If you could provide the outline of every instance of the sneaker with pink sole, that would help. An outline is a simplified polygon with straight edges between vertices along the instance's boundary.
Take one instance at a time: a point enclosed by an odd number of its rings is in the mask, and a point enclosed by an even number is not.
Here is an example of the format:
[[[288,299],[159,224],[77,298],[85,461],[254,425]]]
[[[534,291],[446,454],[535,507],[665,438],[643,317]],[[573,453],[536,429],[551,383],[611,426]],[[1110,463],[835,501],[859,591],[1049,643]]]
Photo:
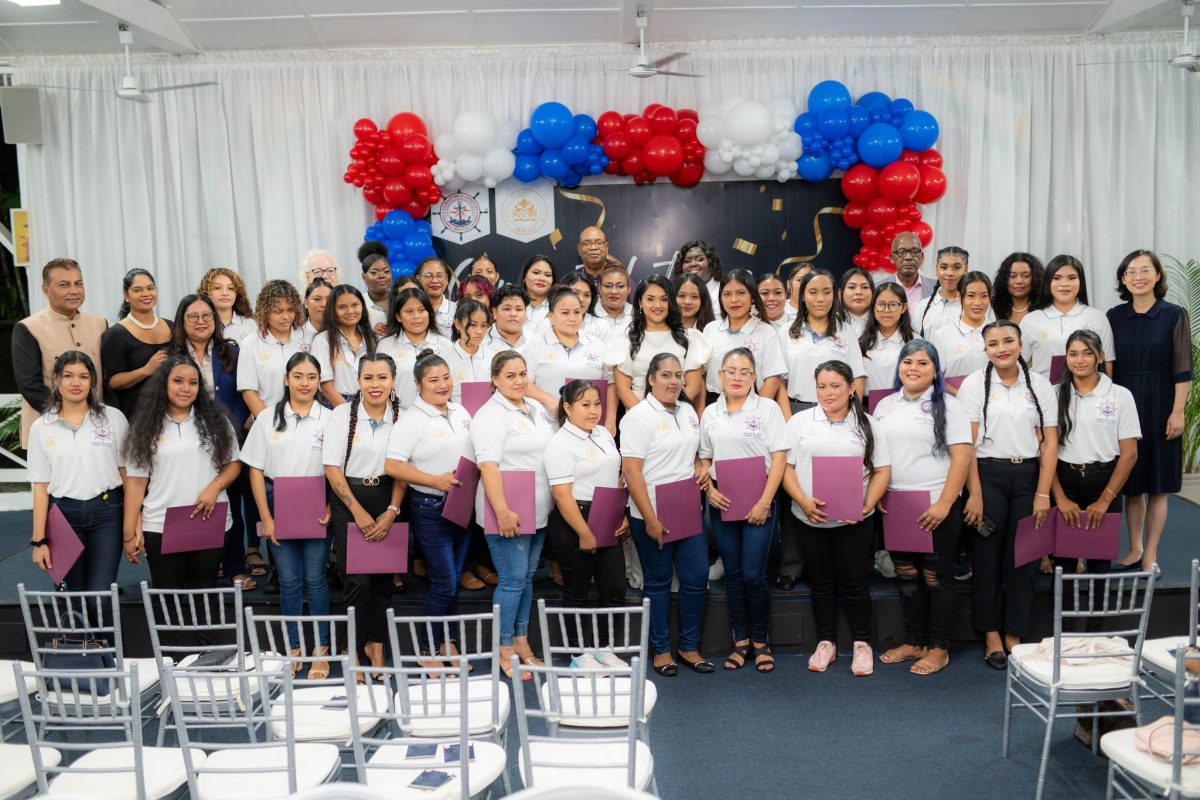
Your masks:
[[[855,641],[853,647],[853,654],[851,670],[854,675],[859,677],[868,676],[873,673],[873,652],[871,647],[867,642],[861,641]]]
[[[836,648],[832,641],[826,640],[821,640],[816,649],[809,659],[808,665],[809,671],[820,672],[825,672],[828,667],[837,657]]]

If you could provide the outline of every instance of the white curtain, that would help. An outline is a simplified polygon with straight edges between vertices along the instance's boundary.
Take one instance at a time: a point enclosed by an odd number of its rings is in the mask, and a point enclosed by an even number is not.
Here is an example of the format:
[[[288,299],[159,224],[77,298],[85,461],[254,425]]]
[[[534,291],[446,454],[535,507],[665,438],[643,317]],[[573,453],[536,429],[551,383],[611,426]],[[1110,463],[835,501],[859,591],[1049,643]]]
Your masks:
[[[120,300],[119,277],[131,266],[147,267],[157,275],[165,311],[211,266],[231,266],[243,274],[253,292],[269,277],[295,279],[300,258],[311,248],[330,248],[354,272],[353,254],[372,215],[359,193],[342,181],[354,120],[365,115],[382,122],[402,109],[420,113],[434,134],[448,129],[459,111],[483,108],[523,125],[533,107],[551,98],[595,117],[605,110],[638,111],[649,101],[694,108],[707,98],[790,96],[803,109],[809,89],[822,79],[839,79],[856,95],[875,89],[907,98],[938,117],[949,192],[925,215],[935,230],[935,247],[955,243],[970,250],[972,266],[991,272],[1012,249],[1028,250],[1047,258],[1061,252],[1077,254],[1087,266],[1093,306],[1115,304],[1114,269],[1124,253],[1141,246],[1184,257],[1200,257],[1200,213],[1192,205],[1200,179],[1200,77],[1159,63],[1080,67],[1080,62],[1166,60],[1178,52],[1177,35],[1139,34],[1110,37],[843,39],[701,42],[660,48],[692,51],[680,67],[708,76],[697,80],[659,78],[643,81],[600,69],[628,66],[629,49],[593,47],[468,50],[214,53],[192,58],[143,57],[133,67],[144,86],[216,80],[220,86],[163,94],[145,106],[96,92],[47,91],[44,95],[45,144],[23,146],[26,203],[31,209],[35,264],[66,254],[83,263],[89,287],[88,307],[111,318]],[[111,90],[118,84],[124,65],[110,57],[23,58],[16,64],[21,82]],[[705,238],[699,230],[672,232],[671,239]]]

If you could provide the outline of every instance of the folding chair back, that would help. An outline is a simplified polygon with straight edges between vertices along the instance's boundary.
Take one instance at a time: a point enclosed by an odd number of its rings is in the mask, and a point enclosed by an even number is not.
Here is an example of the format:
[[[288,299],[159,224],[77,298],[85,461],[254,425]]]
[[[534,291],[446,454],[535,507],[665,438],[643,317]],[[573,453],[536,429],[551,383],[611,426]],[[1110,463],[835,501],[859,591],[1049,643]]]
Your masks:
[[[1181,796],[1184,791],[1183,770],[1185,764],[1189,764],[1189,770],[1200,771],[1200,765],[1193,765],[1200,757],[1200,746],[1196,745],[1200,737],[1200,654],[1193,649],[1176,648],[1174,728],[1173,733],[1171,779],[1169,794],[1172,798]],[[1194,791],[1194,780],[1190,788]],[[1191,612],[1195,613],[1194,603]],[[1193,579],[1193,591],[1196,583]]]
[[[545,599],[538,599],[538,615],[544,663],[554,664],[556,655],[570,660],[574,655],[584,650],[594,651],[607,650],[625,659],[636,657],[646,662],[648,647],[648,635],[649,599],[644,599],[641,605],[604,608],[572,608],[547,606]]]
[[[1065,574],[1060,566],[1055,570],[1054,587],[1054,628],[1052,674],[1052,685],[1059,685],[1063,667],[1082,666],[1092,660],[1129,656],[1129,683],[1137,681],[1142,647],[1146,633],[1155,581],[1150,573]],[[1125,652],[1115,653],[1078,646],[1080,640],[1095,640],[1104,637],[1132,639],[1134,643]],[[1096,627],[1103,627],[1106,623],[1117,625],[1116,629],[1070,632],[1066,635],[1077,645],[1063,652],[1064,620],[1082,620],[1086,629],[1088,621],[1096,621]]]
[[[124,650],[118,600],[118,587],[114,583],[108,590],[90,591],[28,591],[22,582],[17,588],[33,663],[37,669],[51,668],[58,669],[73,656],[97,668],[102,660],[109,668],[124,669]],[[50,653],[51,665],[44,663]]]
[[[1188,631],[1190,648],[1197,648],[1200,635],[1200,559],[1192,559],[1190,566],[1189,618],[1189,624]]]
[[[343,674],[336,672],[336,667],[344,668],[353,662],[357,651],[354,608],[349,608],[344,615],[281,615],[259,614],[252,608],[245,611],[245,619],[252,658],[268,660],[283,659],[296,665],[293,686],[297,689],[322,686],[341,688]],[[331,669],[328,677],[311,677],[311,666],[316,660],[328,663]],[[320,631],[328,629],[328,655],[317,655],[313,652],[320,643]],[[293,645],[291,631],[295,631],[297,645]],[[290,655],[296,650],[300,652],[296,655]]]

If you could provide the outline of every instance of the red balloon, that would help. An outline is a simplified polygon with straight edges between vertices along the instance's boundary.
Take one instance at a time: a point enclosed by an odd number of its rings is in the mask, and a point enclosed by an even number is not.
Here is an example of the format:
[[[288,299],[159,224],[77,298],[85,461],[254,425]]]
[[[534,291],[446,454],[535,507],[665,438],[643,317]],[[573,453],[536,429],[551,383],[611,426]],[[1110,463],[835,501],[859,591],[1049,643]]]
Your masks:
[[[441,190],[438,186],[434,185],[421,190],[419,199],[427,205],[431,206],[437,204],[442,198]]]
[[[408,112],[402,112],[392,116],[387,125],[387,131],[393,139],[399,141],[412,134],[418,134],[428,137],[428,131],[422,119],[414,113]]]
[[[397,177],[392,177],[385,182],[382,191],[384,200],[393,206],[397,206],[407,202],[412,198],[412,191],[409,186],[405,183],[403,178]]]
[[[347,171],[343,176],[344,182],[348,184],[352,184],[354,180],[354,175]]]
[[[920,163],[923,166],[928,166],[940,168],[944,165],[941,154],[935,149],[932,148],[919,153]]]
[[[658,135],[668,135],[674,133],[678,125],[679,120],[673,109],[665,106],[660,106],[651,113],[645,116],[649,122],[654,133]]]
[[[903,203],[897,203],[898,219],[905,220],[909,219],[915,213],[919,213],[914,203],[910,202],[905,202]]]
[[[696,110],[688,108],[681,108],[683,109],[678,109],[676,113],[680,120],[690,120],[694,122],[698,122],[699,118],[698,112]]]
[[[683,147],[685,158],[685,163],[694,162],[702,162],[705,154],[705,147],[697,141],[684,142]]]
[[[621,163],[615,159],[610,161],[604,169],[605,173],[610,174],[620,174],[621,168]]]
[[[410,214],[414,220],[422,218],[428,213],[428,206],[422,203],[418,200],[414,198],[407,203],[396,207]]]
[[[354,177],[352,183],[357,188],[362,188],[364,185],[364,180],[360,177]]]
[[[633,149],[632,142],[628,134],[621,129],[606,136],[603,141],[603,148],[606,156],[611,160],[618,160],[623,159],[629,155]]]
[[[883,228],[894,221],[897,216],[897,212],[895,204],[889,200],[881,197],[870,201],[867,207],[867,215],[869,220],[878,227]]]
[[[672,174],[682,166],[684,157],[682,145],[675,137],[666,135],[656,135],[647,142],[642,151],[642,158],[647,170],[657,176],[664,176]]]
[[[679,186],[686,187],[692,186],[699,182],[704,172],[704,167],[702,163],[698,163],[688,164],[686,163],[670,175],[671,182]]]
[[[864,204],[855,202],[847,202],[843,209],[843,222],[852,229],[861,230],[868,221],[867,214],[867,209]]]
[[[405,172],[405,181],[412,189],[420,189],[433,185],[433,177],[429,167],[423,164],[416,164],[408,167]]]
[[[862,203],[867,203],[878,196],[878,174],[876,170],[864,164],[856,164],[844,173],[841,180],[841,187],[845,196],[850,200]]]
[[[376,205],[375,210],[375,216],[376,220],[381,221],[389,213],[395,209],[393,207],[386,205]]]
[[[644,147],[654,134],[652,129],[647,120],[641,117],[635,117],[627,121],[626,125],[626,129],[634,146],[638,148]]]
[[[909,162],[897,161],[883,167],[879,174],[879,192],[882,197],[899,203],[911,201],[916,195],[921,183],[921,175],[918,167]]]
[[[392,176],[403,175],[407,165],[399,151],[394,149],[387,149],[380,153],[378,161],[379,170],[386,175]]]
[[[622,115],[623,121],[627,123],[634,118],[640,116],[635,113],[627,113]]]
[[[597,118],[596,125],[598,134],[602,139],[612,133],[623,130],[624,124],[624,120],[619,113],[612,111],[606,111]]]
[[[861,253],[855,253],[852,257],[852,264],[857,267],[864,268],[870,263],[865,259]]]
[[[649,121],[656,110],[664,107],[662,103],[652,102],[644,108],[641,116]]]
[[[933,231],[930,225],[924,221],[920,221],[908,226],[909,230],[918,237],[923,247],[927,247],[932,242],[933,236]]]
[[[367,186],[363,190],[363,199],[369,203],[374,204],[383,202],[386,199],[383,192],[376,188]]]
[[[698,141],[696,133],[697,127],[697,123],[693,120],[680,118],[675,131],[678,138],[686,144]]]
[[[635,151],[621,161],[621,165],[626,175],[639,176],[645,169],[640,151]]]
[[[361,118],[355,122],[353,129],[357,140],[361,141],[367,138],[379,130],[375,122],[368,118]]]
[[[411,134],[403,139],[400,144],[399,151],[408,164],[423,164],[428,162],[432,152],[432,146],[427,137],[421,134]]]
[[[874,267],[875,271],[884,271],[890,273],[895,273],[896,269],[895,265],[888,256],[880,256]]]
[[[922,204],[934,203],[944,195],[947,189],[946,177],[942,171],[936,167],[923,165],[919,168],[921,183],[915,198],[916,202]]]
[[[859,252],[868,263],[873,263],[878,259],[879,255],[878,249],[865,246],[861,247]]]
[[[860,232],[860,239],[865,246],[874,250],[878,250],[884,245],[884,234],[880,227],[873,222],[864,226]]]
[[[903,149],[898,161],[901,162],[916,165],[920,165],[920,154],[914,151]]]

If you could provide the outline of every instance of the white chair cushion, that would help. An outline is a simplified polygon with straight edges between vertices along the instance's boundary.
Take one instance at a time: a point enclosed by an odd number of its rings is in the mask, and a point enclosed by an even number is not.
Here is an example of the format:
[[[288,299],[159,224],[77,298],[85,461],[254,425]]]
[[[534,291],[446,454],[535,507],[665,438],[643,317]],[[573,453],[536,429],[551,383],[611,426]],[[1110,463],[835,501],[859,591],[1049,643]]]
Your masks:
[[[448,767],[443,764],[443,745],[439,745],[437,754],[429,758],[406,760],[407,744],[382,745],[368,761],[366,786],[392,797],[409,798],[429,798],[433,800],[450,800],[461,797],[460,767]],[[506,765],[506,756],[503,748],[490,742],[472,741],[475,756],[469,767],[470,795],[474,796],[482,793],[502,775]],[[409,784],[426,769],[444,771],[452,776],[452,780],[435,790],[410,788]],[[381,765],[400,765],[400,768],[381,768]]]
[[[24,744],[6,744],[0,744],[0,764],[4,765],[0,772],[0,799],[6,800],[24,791],[35,783],[36,776],[31,746]],[[57,766],[61,761],[61,753],[54,748],[42,746],[40,750],[43,765],[47,768]]]
[[[450,737],[458,735],[459,691],[458,683],[431,683],[424,687],[417,685],[409,685],[410,711],[416,717],[406,735],[425,738]],[[485,735],[493,732],[492,695],[496,691],[498,725],[494,730],[504,730],[510,713],[511,697],[508,687],[497,682],[494,686],[489,675],[480,680],[472,679],[468,681],[468,734],[473,735]],[[438,716],[421,720],[418,705],[433,703],[432,713]],[[444,713],[454,718],[445,717],[440,705],[443,685],[448,702]],[[396,702],[398,711],[400,703],[398,696]]]
[[[1143,667],[1151,667],[1158,673],[1165,673],[1169,675],[1174,675],[1176,666],[1176,659],[1171,650],[1188,644],[1188,636],[1176,636],[1144,640],[1142,653]]]
[[[287,771],[288,761],[286,745],[218,750],[209,752],[204,769],[233,770],[229,772],[201,772],[197,781],[199,800],[235,800],[242,797],[251,800],[265,800],[269,798],[287,798],[290,794]],[[330,780],[341,766],[337,745],[318,743],[297,743],[295,747],[297,791],[308,789]],[[281,770],[272,772],[253,772],[248,770],[268,767]]]
[[[161,679],[156,660],[152,658],[125,658],[123,667],[128,671],[131,665],[137,664],[139,690],[145,700],[146,696],[158,687]],[[51,691],[45,701],[54,704],[59,702],[59,694]],[[97,702],[101,705],[107,705],[111,700],[107,693],[98,697]],[[83,706],[91,705],[91,699],[86,699]],[[73,699],[67,698],[65,702],[69,705],[73,703]],[[170,658],[163,658],[169,664],[173,663]],[[128,691],[130,682],[126,680],[126,690]],[[80,684],[83,685],[83,677]]]
[[[176,680],[181,701],[186,702],[198,699],[203,700],[213,699],[210,695],[210,687],[209,683],[196,680],[194,696],[191,682],[181,679]],[[277,654],[267,654],[263,661],[263,669],[269,673],[283,668],[284,661]],[[232,683],[226,680],[214,680],[211,689],[215,689],[216,700],[226,699],[227,690]],[[191,654],[181,659],[177,668],[181,670],[189,668],[200,654]],[[248,680],[250,696],[255,698],[261,689],[259,680]],[[245,660],[245,668],[250,671],[256,667],[256,654],[248,653]]]
[[[530,751],[533,764],[533,787],[543,789],[576,786],[623,788],[628,787],[626,763],[628,750],[626,742],[598,742],[586,739],[530,742]],[[637,741],[635,759],[635,789],[644,790],[653,775],[653,759],[649,746],[641,741]],[[519,750],[521,774],[523,780],[526,773],[524,751]],[[591,763],[605,766],[579,766]],[[606,766],[610,764],[622,764],[618,767]]]
[[[18,661],[8,660],[0,660],[0,706],[17,700],[19,695],[17,689],[14,665]],[[36,681],[26,675],[36,668],[31,662],[20,661],[22,668],[26,674],[23,678],[25,695],[31,694],[36,690]]]
[[[574,680],[561,676],[558,680],[559,693],[563,716],[560,722],[563,726],[598,728],[624,727],[628,724],[629,694],[618,695],[611,700],[609,695],[611,678],[601,678],[596,681],[596,698],[593,705],[591,680]],[[643,679],[645,683],[643,716],[648,719],[657,700],[657,689],[651,681]],[[543,708],[549,707],[549,683],[541,687],[541,700]],[[617,678],[617,692],[628,692],[629,678]]]
[[[1096,663],[1090,659],[1064,659],[1060,674],[1060,688],[1076,690],[1120,689],[1131,685],[1131,668],[1128,664]],[[1031,678],[1049,688],[1052,680],[1052,660],[1032,657],[1039,645],[1032,643],[1018,645],[1012,649],[1009,659],[1009,669]]]
[[[324,741],[348,742],[351,738],[350,711],[346,708],[323,708],[336,696],[343,696],[345,691],[341,684],[300,688],[294,691],[294,734],[296,741],[313,742]],[[381,684],[357,686],[358,707],[360,715],[360,733],[366,733],[378,724],[378,718],[370,716],[371,696],[374,695],[374,708],[387,711],[387,688]],[[286,739],[286,726],[282,720],[272,723],[272,736],[277,740]],[[335,701],[340,705],[346,701]],[[277,701],[283,703],[281,696]]]
[[[1135,741],[1136,729],[1128,728],[1111,732],[1101,737],[1100,748],[1103,753],[1127,771],[1137,776],[1158,789],[1160,793],[1164,793],[1171,780],[1171,762],[1161,761],[1138,748]],[[1200,797],[1200,763],[1182,767],[1181,780],[1184,797]]]
[[[110,769],[123,771],[106,773],[86,772],[63,772],[49,784],[50,794],[74,794],[104,800],[127,800],[137,795],[134,768],[134,748],[129,746],[92,750],[75,761],[70,767],[82,769]],[[176,748],[143,747],[143,756],[146,796],[151,800],[165,797],[173,793],[187,781],[182,749]],[[205,763],[205,753],[192,747],[193,764]]]

